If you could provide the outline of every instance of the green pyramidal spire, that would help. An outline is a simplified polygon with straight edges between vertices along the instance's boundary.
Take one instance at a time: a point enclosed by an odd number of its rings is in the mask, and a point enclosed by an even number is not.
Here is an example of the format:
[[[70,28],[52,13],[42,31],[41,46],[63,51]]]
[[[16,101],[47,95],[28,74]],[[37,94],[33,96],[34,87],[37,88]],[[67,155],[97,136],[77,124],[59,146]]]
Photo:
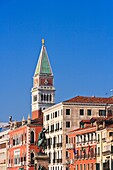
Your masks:
[[[53,75],[49,60],[46,49],[44,44],[44,40],[42,40],[42,46],[41,51],[39,57],[39,59],[36,67],[35,74],[33,75],[37,75],[46,74]]]

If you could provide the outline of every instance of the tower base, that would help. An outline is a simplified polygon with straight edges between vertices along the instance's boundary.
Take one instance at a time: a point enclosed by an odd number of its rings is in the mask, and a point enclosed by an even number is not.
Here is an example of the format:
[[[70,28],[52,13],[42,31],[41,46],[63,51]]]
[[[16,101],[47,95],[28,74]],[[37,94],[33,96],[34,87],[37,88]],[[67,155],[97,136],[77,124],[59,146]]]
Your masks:
[[[35,157],[35,170],[39,170],[39,167],[42,167],[42,170],[48,170],[49,169],[48,166],[49,162],[49,158],[46,154],[40,155],[37,154]]]

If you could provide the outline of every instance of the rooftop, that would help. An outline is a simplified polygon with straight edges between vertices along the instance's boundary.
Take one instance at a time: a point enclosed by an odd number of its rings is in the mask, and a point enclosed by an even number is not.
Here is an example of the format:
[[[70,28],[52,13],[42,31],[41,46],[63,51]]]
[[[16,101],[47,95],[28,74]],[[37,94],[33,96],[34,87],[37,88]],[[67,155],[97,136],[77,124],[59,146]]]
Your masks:
[[[77,96],[75,97],[65,101],[64,102],[78,103],[93,103],[97,104],[95,103],[108,104],[113,104],[113,97],[103,98],[105,97],[97,97],[93,96],[91,97],[81,96]]]
[[[38,75],[46,74],[47,75],[53,75],[49,60],[45,45],[43,43],[42,46],[38,61],[35,72],[35,76]]]

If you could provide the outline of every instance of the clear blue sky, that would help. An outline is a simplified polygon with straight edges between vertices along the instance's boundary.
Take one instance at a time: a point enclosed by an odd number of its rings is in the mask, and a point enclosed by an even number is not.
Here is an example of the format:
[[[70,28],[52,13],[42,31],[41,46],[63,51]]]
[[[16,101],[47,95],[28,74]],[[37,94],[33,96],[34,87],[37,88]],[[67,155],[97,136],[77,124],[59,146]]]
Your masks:
[[[55,80],[56,94],[56,103],[78,95],[93,96],[91,95],[100,96],[105,96],[106,92],[108,96],[112,95],[110,91],[113,87],[113,0],[99,0],[47,0],[0,0],[0,81],[0,121],[7,121],[9,116],[12,115],[14,120],[20,120],[24,115],[26,119],[31,110],[31,97],[32,79],[41,47],[41,39],[45,38],[46,47],[53,71]]]

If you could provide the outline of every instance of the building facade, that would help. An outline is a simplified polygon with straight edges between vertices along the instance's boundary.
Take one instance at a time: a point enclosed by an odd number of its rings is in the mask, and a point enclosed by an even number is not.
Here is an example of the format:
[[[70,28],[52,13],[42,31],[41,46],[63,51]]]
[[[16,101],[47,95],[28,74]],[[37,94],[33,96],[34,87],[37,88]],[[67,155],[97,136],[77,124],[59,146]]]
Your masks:
[[[8,158],[7,155],[8,155],[7,150],[9,148],[7,148],[9,140],[9,136],[8,132],[9,134],[9,129],[2,129],[2,131],[0,133],[0,170],[6,170],[7,169],[7,165],[8,161],[7,163]]]
[[[88,97],[78,96],[76,97],[71,99],[55,105],[43,111],[44,115],[43,122],[44,127],[49,129],[49,131],[47,135],[48,143],[47,152],[51,159],[49,166],[49,170],[54,170],[66,169],[66,132],[70,130],[70,129],[74,129],[79,127],[79,122],[83,119],[91,119],[91,117],[99,117],[97,116],[105,117],[107,116],[106,108],[113,104],[113,98],[106,98],[92,97]]]
[[[26,122],[23,118],[22,122],[11,122],[10,125],[9,137],[8,154],[8,160],[7,169],[10,170],[35,170],[35,165],[34,158],[36,154],[37,154],[39,150],[37,146],[38,136],[38,135],[42,128],[42,119],[39,119],[31,120],[29,116],[27,121]]]
[[[70,167],[66,169],[77,170],[96,170],[96,127],[94,123],[93,121],[93,123],[89,120],[82,120],[80,123],[80,128],[74,130],[67,133],[68,137],[68,143],[66,145],[66,149],[68,153],[67,166],[68,167]]]
[[[95,170],[112,170],[113,168],[113,117],[105,119],[104,119],[97,121],[97,133],[96,131],[97,135],[97,169]]]
[[[55,93],[54,82],[54,78],[53,74],[49,60],[45,45],[44,44],[44,40],[42,40],[42,46],[38,61],[34,75],[33,80],[32,97],[32,119],[34,119],[40,117],[42,113],[42,109],[43,110],[55,104]]]

